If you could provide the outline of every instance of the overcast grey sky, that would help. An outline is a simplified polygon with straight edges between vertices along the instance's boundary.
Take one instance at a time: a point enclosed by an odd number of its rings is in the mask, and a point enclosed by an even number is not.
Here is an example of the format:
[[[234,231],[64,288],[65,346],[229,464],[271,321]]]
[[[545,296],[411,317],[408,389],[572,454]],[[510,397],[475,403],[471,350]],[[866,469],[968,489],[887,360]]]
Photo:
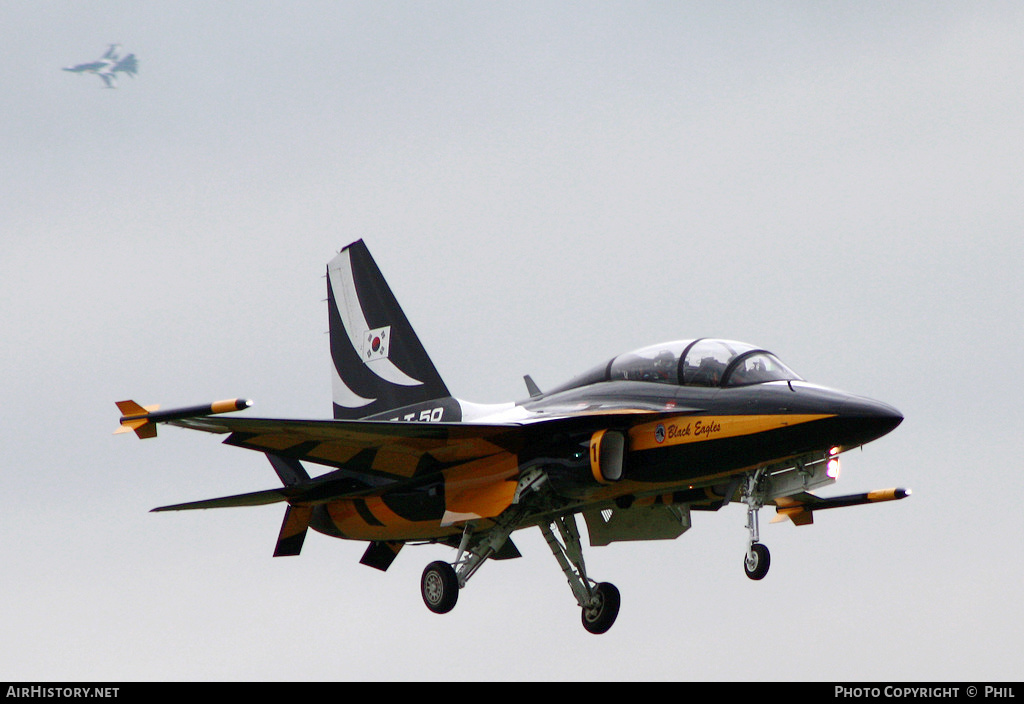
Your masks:
[[[0,677],[7,680],[383,679],[1018,680],[1024,628],[1021,493],[1021,269],[1024,262],[1024,7],[1015,2],[268,2],[37,2],[0,2],[0,229],[2,438]],[[718,335],[770,348],[807,379],[890,402],[907,416],[895,433],[845,457],[843,478],[828,494],[906,485],[915,491],[909,501],[822,514],[812,527],[762,524],[773,572],[760,584],[742,576],[745,513],[740,505],[694,517],[694,528],[677,541],[611,545],[586,551],[590,573],[621,588],[623,604],[616,626],[601,638],[585,633],[567,584],[537,530],[516,534],[523,559],[484,565],[446,617],[427,612],[418,593],[421,568],[454,553],[440,547],[407,548],[386,574],[358,565],[364,546],[311,533],[299,558],[272,559],[281,507],[150,515],[153,506],[274,487],[278,479],[261,455],[222,446],[213,437],[168,427],[155,441],[114,435],[121,398],[173,407],[238,395],[256,399],[251,416],[329,417],[331,408],[324,268],[337,249],[360,237],[365,240],[454,395],[482,403],[523,398],[523,373],[548,388],[618,353],[662,340]],[[98,78],[59,70],[98,57],[112,41],[137,54],[140,73],[108,91]]]

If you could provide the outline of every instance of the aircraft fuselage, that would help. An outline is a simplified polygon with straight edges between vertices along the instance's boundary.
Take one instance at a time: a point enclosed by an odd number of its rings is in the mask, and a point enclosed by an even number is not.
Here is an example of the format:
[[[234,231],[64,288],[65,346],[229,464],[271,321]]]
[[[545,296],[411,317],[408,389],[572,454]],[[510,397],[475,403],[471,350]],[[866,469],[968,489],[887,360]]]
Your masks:
[[[793,460],[812,462],[826,459],[885,435],[902,421],[901,413],[887,404],[798,380],[780,381],[734,387],[678,387],[656,382],[621,380],[582,385],[496,409],[492,415],[479,415],[468,422],[484,423],[495,420],[521,422],[521,448],[495,448],[494,454],[479,461],[478,467],[493,467],[491,474],[511,483],[531,467],[542,467],[563,504],[558,507],[592,505],[605,500],[623,506],[645,497],[656,496],[669,503],[692,504],[695,509],[711,507],[727,499],[730,477]],[[423,485],[368,499],[344,499],[318,508],[311,527],[336,537],[375,541],[437,538],[458,533],[462,529],[438,524],[446,509],[446,494],[463,489],[455,478],[425,472]],[[621,477],[607,481],[595,467],[590,451],[595,432],[594,418],[604,413],[616,419],[602,428],[621,433],[624,439]],[[389,418],[429,419],[449,416],[457,410],[427,403],[389,412]],[[571,415],[579,412],[578,423],[567,422],[553,435],[547,425],[530,423],[548,417]],[[480,482],[480,474],[473,474],[471,481]]]

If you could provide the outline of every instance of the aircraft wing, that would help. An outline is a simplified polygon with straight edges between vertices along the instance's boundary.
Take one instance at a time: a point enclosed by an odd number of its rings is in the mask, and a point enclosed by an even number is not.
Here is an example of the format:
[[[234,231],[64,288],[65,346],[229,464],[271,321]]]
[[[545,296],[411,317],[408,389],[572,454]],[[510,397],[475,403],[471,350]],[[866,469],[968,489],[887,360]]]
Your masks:
[[[522,443],[516,436],[518,426],[510,424],[484,425],[453,423],[427,423],[392,421],[363,421],[270,419],[262,418],[209,418],[170,420],[173,425],[190,429],[228,435],[225,444],[335,467],[357,468],[360,473],[398,480],[429,471],[428,463],[441,467],[514,450]]]
[[[522,448],[554,442],[563,450],[566,436],[586,437],[610,427],[626,427],[663,414],[656,411],[633,409],[592,409],[524,422],[502,423],[468,423],[344,420],[314,420],[226,417],[217,414],[244,409],[252,403],[240,398],[199,406],[161,411],[158,406],[143,407],[129,400],[117,403],[123,414],[118,432],[135,431],[141,438],[155,437],[158,422],[227,436],[223,443],[264,453],[274,462],[310,462],[337,468],[319,477],[300,481],[276,489],[160,507],[156,511],[203,509],[287,502],[292,506],[310,507],[343,498],[366,498],[411,489],[444,475],[445,487],[444,525],[474,518],[495,516],[511,504],[518,480]]]
[[[395,480],[400,480],[501,453],[515,453],[539,436],[558,432],[583,433],[618,423],[633,425],[643,417],[661,414],[651,411],[604,411],[564,415],[527,422],[497,423],[467,423],[341,420],[311,420],[223,417],[204,417],[169,420],[169,424],[185,428],[219,434],[228,434],[225,444],[340,468],[354,469],[360,473]]]

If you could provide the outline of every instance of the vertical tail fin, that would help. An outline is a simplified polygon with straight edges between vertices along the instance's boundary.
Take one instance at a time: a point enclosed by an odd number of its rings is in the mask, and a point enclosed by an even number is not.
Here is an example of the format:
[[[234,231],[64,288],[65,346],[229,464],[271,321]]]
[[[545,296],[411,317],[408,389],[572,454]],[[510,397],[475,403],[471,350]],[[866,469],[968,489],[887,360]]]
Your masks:
[[[334,417],[340,419],[364,418],[426,401],[450,398],[450,394],[362,240],[346,246],[328,265],[328,295],[331,353],[334,367],[333,382]]]

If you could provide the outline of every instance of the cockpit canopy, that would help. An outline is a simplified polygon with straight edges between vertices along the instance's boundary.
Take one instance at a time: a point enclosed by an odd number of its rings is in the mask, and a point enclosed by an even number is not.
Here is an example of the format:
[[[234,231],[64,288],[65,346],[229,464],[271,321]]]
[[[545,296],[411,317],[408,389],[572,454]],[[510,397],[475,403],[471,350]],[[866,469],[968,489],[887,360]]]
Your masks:
[[[576,378],[560,390],[606,381],[626,380],[655,382],[673,385],[711,387],[734,387],[774,381],[802,380],[770,352],[745,343],[728,340],[702,338],[658,344],[620,355],[604,365]]]

